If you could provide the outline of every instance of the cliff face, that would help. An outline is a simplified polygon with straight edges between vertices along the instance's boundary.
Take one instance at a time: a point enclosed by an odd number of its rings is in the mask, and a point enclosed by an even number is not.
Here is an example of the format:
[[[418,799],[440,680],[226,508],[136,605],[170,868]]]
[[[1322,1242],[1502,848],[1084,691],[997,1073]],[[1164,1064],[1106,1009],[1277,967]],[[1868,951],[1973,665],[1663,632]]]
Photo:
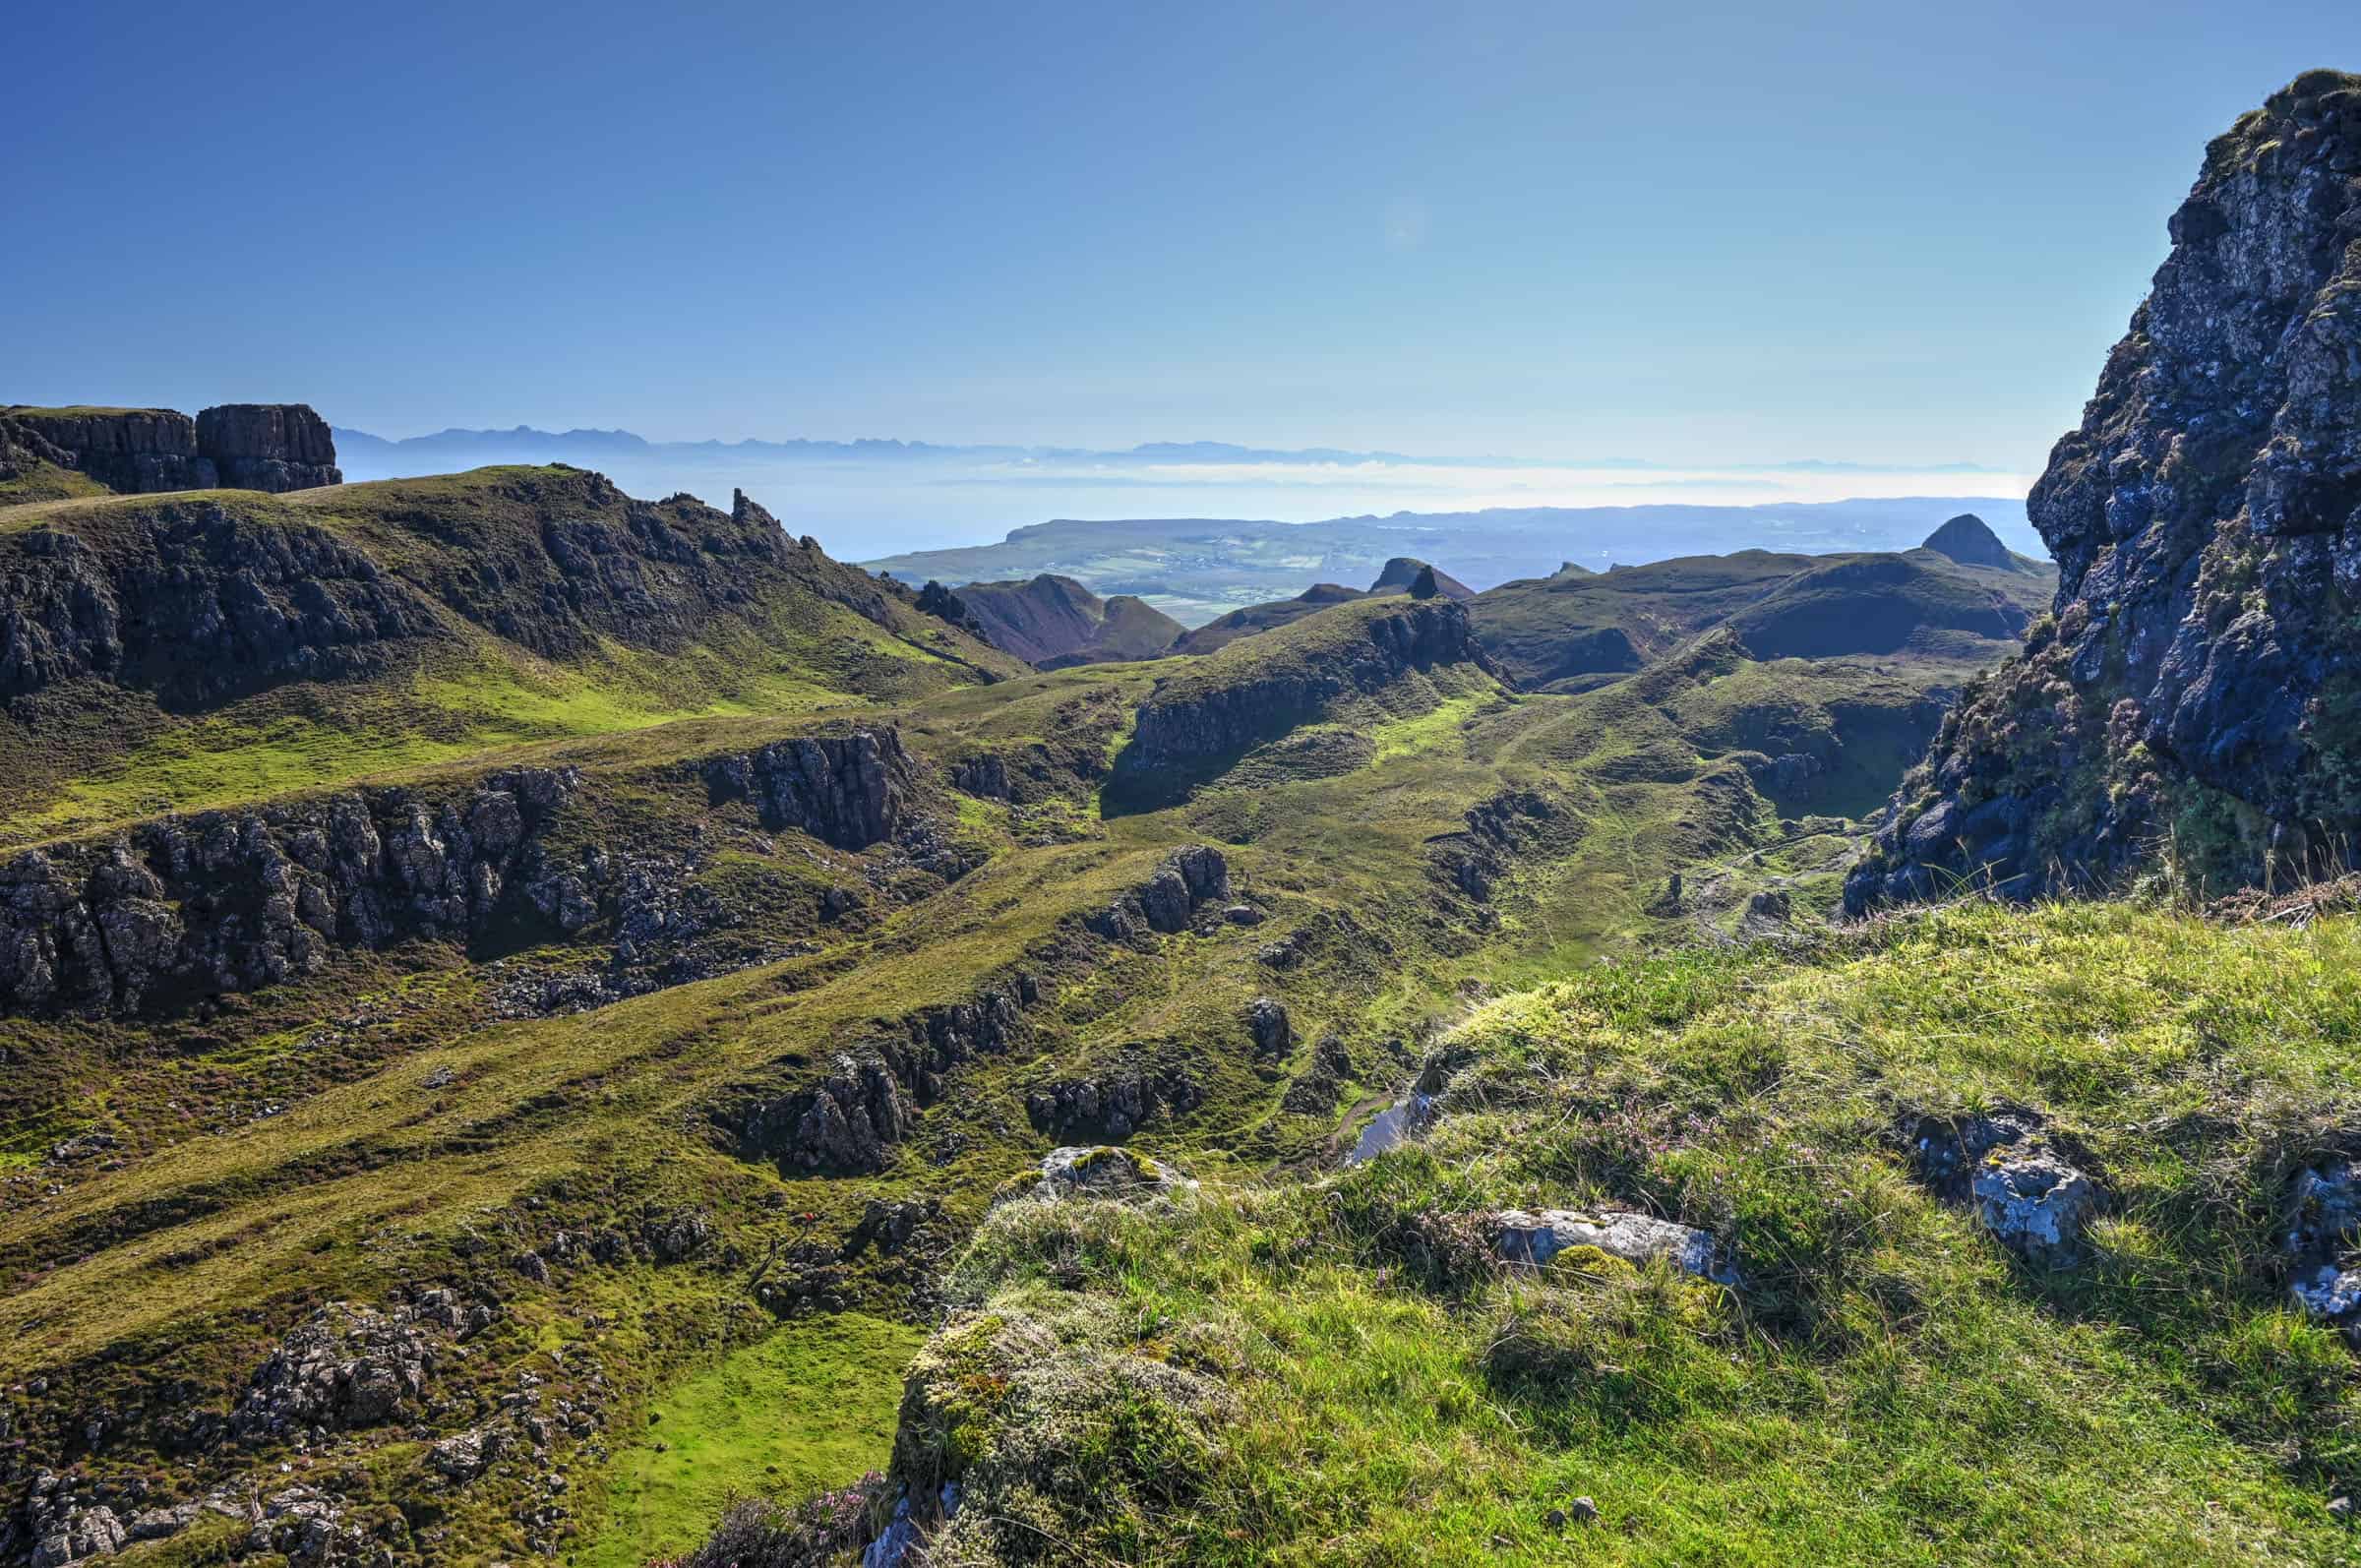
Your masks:
[[[315,971],[340,947],[382,948],[411,936],[468,941],[503,920],[520,920],[571,937],[598,920],[630,921],[636,897],[632,846],[617,842],[560,855],[546,841],[578,783],[570,769],[515,768],[440,799],[396,787],[148,821],[108,840],[40,846],[0,859],[0,1013],[157,1011],[193,995],[248,991]],[[861,850],[899,833],[911,820],[918,766],[892,728],[806,737],[701,764],[715,799],[750,798],[767,828],[805,832],[843,849]]]
[[[188,705],[291,679],[334,680],[362,672],[394,640],[444,635],[438,616],[417,593],[382,573],[368,556],[321,527],[258,521],[202,499],[162,504],[99,544],[45,525],[24,530],[0,546],[0,698],[24,697],[77,678],[95,677],[156,694],[168,705]]]
[[[279,492],[340,483],[332,436],[324,420],[308,405],[232,404],[207,408],[197,417],[196,426],[200,451],[216,464],[222,484],[235,488]]]
[[[2194,190],[2169,222],[2173,249],[2105,367],[2080,428],[2059,441],[2028,510],[2062,570],[2053,620],[2034,625],[2025,654],[1968,693],[1846,889],[1850,907],[1926,894],[1964,876],[2024,895],[2119,879],[2165,856],[2181,875],[2214,887],[2350,863],[2361,839],[2361,77],[2317,71],[2300,78],[2210,145]]]
[[[234,404],[207,408],[195,419],[173,410],[11,407],[0,411],[0,445],[27,457],[77,471],[118,493],[139,494],[222,487],[280,492],[340,483],[330,428],[307,404]]]

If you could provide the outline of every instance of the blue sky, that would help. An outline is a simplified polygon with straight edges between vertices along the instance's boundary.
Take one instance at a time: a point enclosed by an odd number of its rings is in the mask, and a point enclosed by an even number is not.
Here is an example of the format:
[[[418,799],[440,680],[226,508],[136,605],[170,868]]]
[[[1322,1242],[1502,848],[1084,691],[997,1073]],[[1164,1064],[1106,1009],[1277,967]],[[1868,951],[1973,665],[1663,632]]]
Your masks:
[[[2032,469],[2077,411],[2165,247],[2164,226],[2210,137],[2304,67],[2361,68],[2361,7],[2290,5],[1125,5],[27,6],[11,19],[12,93],[0,106],[12,158],[0,289],[9,320],[0,399],[155,402],[309,399],[337,423],[396,436],[452,425],[625,426],[654,438],[861,436],[1106,446],[1186,439],[1697,463],[1815,457]]]

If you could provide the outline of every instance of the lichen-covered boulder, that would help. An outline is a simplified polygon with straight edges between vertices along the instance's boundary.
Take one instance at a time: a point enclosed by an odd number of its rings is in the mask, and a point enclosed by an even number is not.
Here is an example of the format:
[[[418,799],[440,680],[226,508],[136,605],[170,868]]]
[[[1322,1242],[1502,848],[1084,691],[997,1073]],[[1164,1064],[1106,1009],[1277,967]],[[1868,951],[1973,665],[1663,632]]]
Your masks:
[[[999,1195],[999,1202],[1020,1197],[1052,1202],[1077,1197],[1121,1200],[1155,1198],[1196,1190],[1199,1184],[1170,1167],[1126,1149],[1110,1146],[1085,1147],[1073,1146],[1052,1150],[1042,1161],[1038,1179],[1014,1181]]]
[[[2294,1301],[2306,1314],[2361,1336],[2361,1267],[2346,1266],[2352,1241],[2361,1234],[2361,1164],[2335,1159],[2302,1170],[2293,1182],[2288,1220],[2282,1236],[2282,1250],[2289,1260],[2289,1289]]]
[[[1505,1261],[1539,1267],[1570,1248],[1590,1247],[1637,1266],[1663,1258],[1684,1273],[1725,1284],[1737,1284],[1737,1273],[1712,1236],[1692,1227],[1630,1211],[1584,1211],[1555,1209],[1534,1212],[1512,1209],[1499,1212],[1493,1219],[1494,1252]]]
[[[2045,1143],[2024,1142],[1993,1147],[1977,1166],[1970,1185],[1979,1225],[2027,1262],[2053,1268],[2069,1267],[2078,1261],[2084,1225],[2098,1207],[2100,1194],[2096,1184]]]

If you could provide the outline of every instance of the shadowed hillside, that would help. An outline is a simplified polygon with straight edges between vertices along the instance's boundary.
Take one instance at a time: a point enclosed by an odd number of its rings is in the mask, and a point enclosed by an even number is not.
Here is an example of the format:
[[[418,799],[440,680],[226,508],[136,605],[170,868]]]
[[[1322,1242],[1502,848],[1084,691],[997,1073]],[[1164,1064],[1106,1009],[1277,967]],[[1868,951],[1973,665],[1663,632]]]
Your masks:
[[[951,619],[970,615],[991,644],[1038,668],[1049,669],[1084,663],[1153,658],[1172,650],[1185,629],[1136,596],[1120,595],[1103,600],[1072,579],[1044,573],[1025,582],[979,582],[962,585],[949,598]]]

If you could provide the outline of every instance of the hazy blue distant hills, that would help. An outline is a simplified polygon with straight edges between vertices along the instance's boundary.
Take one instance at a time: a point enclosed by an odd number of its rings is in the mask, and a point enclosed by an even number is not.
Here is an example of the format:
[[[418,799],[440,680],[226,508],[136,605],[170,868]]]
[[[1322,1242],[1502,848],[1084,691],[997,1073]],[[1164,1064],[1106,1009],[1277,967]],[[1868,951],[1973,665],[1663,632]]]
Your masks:
[[[1510,580],[1553,575],[1568,564],[1591,569],[1760,549],[1799,555],[1908,551],[1949,518],[1972,510],[2014,538],[2033,542],[2020,501],[1993,498],[1931,497],[1741,507],[1693,505],[1514,509],[1356,516],[1304,523],[1208,518],[1049,521],[1013,529],[999,543],[881,557],[863,564],[914,584],[937,579],[948,584],[1029,577],[1047,573],[1069,577],[1098,594],[1135,594],[1187,625],[1199,626],[1233,610],[1292,598],[1318,582],[1370,582],[1393,557],[1416,557],[1480,590]]]
[[[625,430],[574,429],[555,433],[520,424],[511,429],[457,429],[393,440],[362,431],[335,427],[333,434],[340,460],[348,470],[360,464],[360,478],[406,477],[449,469],[450,461],[491,454],[499,461],[565,461],[568,454],[605,453],[738,462],[751,458],[822,461],[902,458],[922,460],[1079,461],[1158,465],[1282,464],[1304,465],[1371,464],[1485,468],[1570,468],[1644,472],[1681,467],[1633,457],[1534,458],[1499,455],[1416,455],[1389,451],[1325,448],[1276,449],[1210,441],[1142,443],[1123,450],[1048,446],[940,444],[897,439],[653,442]],[[1754,471],[1807,473],[1852,472],[1995,473],[1974,463],[1945,463],[1896,467],[1815,459],[1749,465]],[[398,472],[377,473],[377,465],[391,466]]]

